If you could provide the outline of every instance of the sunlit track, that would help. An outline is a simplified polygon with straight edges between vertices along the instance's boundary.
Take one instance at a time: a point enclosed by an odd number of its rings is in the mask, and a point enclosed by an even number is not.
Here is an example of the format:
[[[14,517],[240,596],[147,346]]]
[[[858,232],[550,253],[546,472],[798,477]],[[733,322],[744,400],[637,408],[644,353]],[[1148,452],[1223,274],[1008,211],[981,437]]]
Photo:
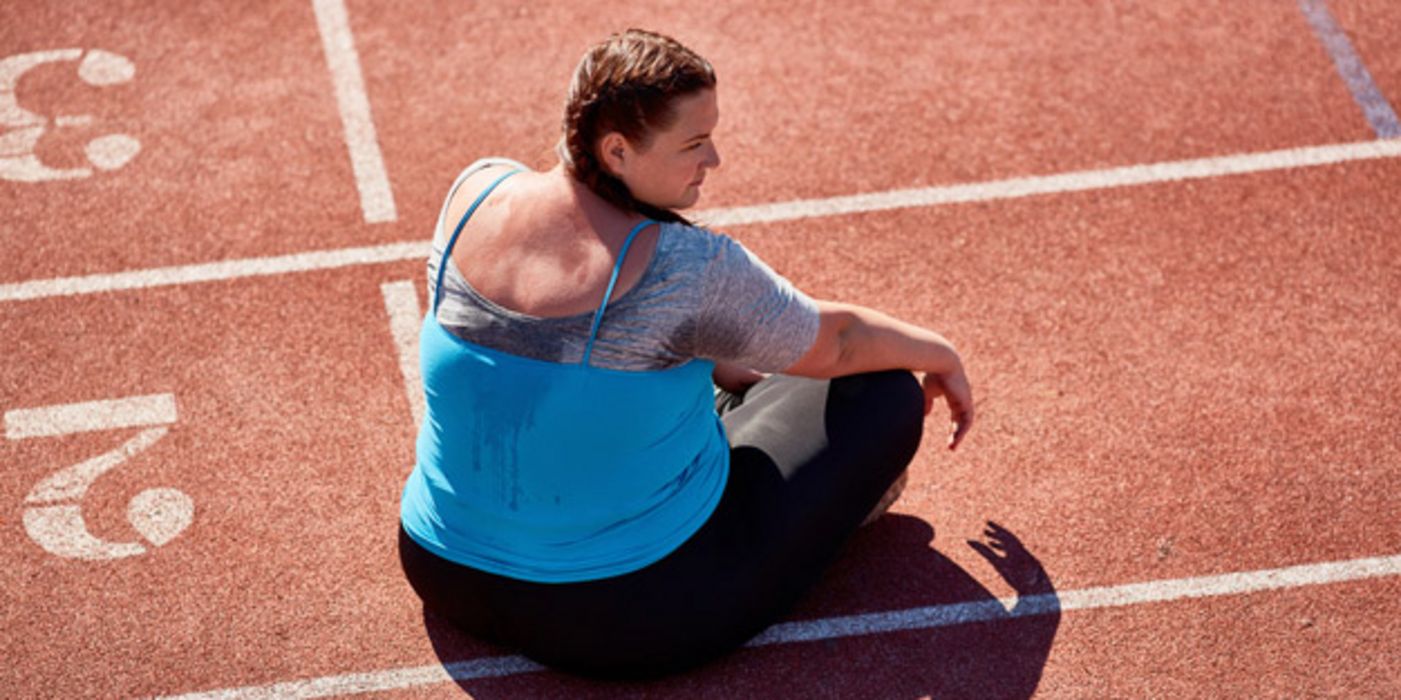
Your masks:
[[[1034,176],[955,185],[918,188],[699,211],[693,215],[696,220],[716,228],[867,212],[998,200],[1295,169],[1366,160],[1401,157],[1401,140],[1393,139],[1307,147]],[[406,242],[149,269],[25,281],[0,285],[0,302],[18,301],[274,275],[424,258],[428,251],[424,242]]]
[[[397,217],[394,199],[380,148],[345,6],[342,0],[314,0],[313,5],[324,50],[332,76],[333,84],[365,221],[371,223],[394,221]]]
[[[1060,611],[1087,610],[1188,599],[1236,595],[1401,575],[1401,555],[1396,555],[1177,579],[1153,581],[1064,591],[1057,593],[933,606],[860,615],[783,623],[773,626],[750,641],[748,647],[826,640],[867,634],[924,629],[1043,615]],[[449,682],[499,677],[543,670],[541,666],[521,656],[499,656],[450,663],[330,676],[265,685],[240,687],[164,697],[158,700],[247,700],[267,698],[312,698],[391,690]]]
[[[1401,542],[1394,497],[1401,469],[1401,245],[1401,120],[1401,3],[1295,0],[1279,3],[787,3],[373,3],[297,0],[257,7],[201,3],[10,3],[0,61],[0,327],[8,339],[0,379],[5,615],[3,697],[237,698],[660,697],[1400,697]],[[542,171],[553,162],[576,66],[591,44],[627,26],[667,33],[711,62],[718,76],[720,165],[686,218],[734,239],[816,301],[858,304],[944,335],[960,349],[982,418],[966,448],[942,450],[944,411],[929,411],[898,502],[879,521],[857,529],[790,606],[764,614],[702,666],[642,679],[595,678],[529,641],[502,644],[419,597],[398,547],[404,490],[427,415],[419,346],[432,227],[450,178],[475,157],[509,155]],[[626,618],[692,627],[743,592],[705,588],[597,615],[571,604],[533,611],[597,634],[564,642],[648,669],[618,627]],[[481,301],[492,333],[527,322],[546,332],[573,321],[531,318],[501,301],[588,284],[592,251],[570,251],[528,276],[486,236],[464,260],[499,282]],[[721,334],[765,322],[777,308],[747,307],[746,280],[683,275],[657,254],[641,274],[659,285],[724,285],[725,308],[667,307]],[[519,198],[504,197],[493,213],[527,225]],[[615,407],[595,401],[577,426]]]

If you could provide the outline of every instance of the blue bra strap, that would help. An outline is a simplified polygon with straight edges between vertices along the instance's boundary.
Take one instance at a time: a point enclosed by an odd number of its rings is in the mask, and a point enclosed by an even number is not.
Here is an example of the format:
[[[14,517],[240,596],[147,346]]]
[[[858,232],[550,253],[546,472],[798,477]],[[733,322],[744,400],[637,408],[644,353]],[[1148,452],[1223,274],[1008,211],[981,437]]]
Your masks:
[[[520,171],[513,169],[499,177],[481,192],[465,213],[453,232],[439,261],[437,279],[434,290],[433,311],[436,313],[442,294],[442,285],[448,260],[452,250],[464,226],[479,206],[498,185],[508,177]]]
[[[588,340],[581,364],[588,367],[594,342],[609,300],[611,297],[628,251],[636,235],[645,227],[656,222],[649,219],[641,222],[630,231],[620,252],[601,304],[594,316]]]

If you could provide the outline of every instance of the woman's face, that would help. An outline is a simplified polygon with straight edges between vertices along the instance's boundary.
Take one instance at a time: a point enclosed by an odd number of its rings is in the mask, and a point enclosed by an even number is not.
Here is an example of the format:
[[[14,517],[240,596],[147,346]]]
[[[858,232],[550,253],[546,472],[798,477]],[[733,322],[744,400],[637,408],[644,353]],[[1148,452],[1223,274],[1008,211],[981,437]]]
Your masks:
[[[717,124],[719,116],[715,89],[706,89],[676,99],[673,103],[676,119],[669,129],[652,131],[651,143],[644,149],[639,150],[624,140],[624,155],[617,168],[620,177],[637,199],[654,206],[676,210],[690,208],[700,197],[700,186],[708,170],[719,166],[720,159],[711,135]]]

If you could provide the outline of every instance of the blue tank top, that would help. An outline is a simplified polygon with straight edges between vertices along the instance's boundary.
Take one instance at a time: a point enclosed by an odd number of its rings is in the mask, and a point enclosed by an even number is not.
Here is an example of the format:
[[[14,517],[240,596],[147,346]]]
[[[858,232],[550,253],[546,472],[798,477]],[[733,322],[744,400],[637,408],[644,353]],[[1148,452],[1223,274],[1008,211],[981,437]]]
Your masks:
[[[496,574],[538,582],[570,582],[610,577],[639,569],[671,553],[703,525],[720,501],[729,471],[729,444],[713,404],[712,361],[697,359],[660,371],[626,371],[590,366],[589,357],[625,257],[637,233],[653,221],[643,221],[628,234],[593,322],[581,364],[562,364],[513,355],[469,342],[445,330],[436,319],[444,269],[461,229],[482,202],[512,171],[501,176],[476,198],[449,239],[440,262],[433,301],[420,333],[420,358],[427,408],[417,441],[417,459],[402,492],[401,521],[410,538],[442,558]]]

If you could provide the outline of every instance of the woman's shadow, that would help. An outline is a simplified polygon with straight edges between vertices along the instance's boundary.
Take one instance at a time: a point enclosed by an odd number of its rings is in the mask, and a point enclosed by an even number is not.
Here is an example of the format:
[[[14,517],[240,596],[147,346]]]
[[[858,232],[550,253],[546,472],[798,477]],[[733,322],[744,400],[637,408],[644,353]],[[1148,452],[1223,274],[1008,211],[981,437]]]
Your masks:
[[[785,624],[804,631],[834,629],[831,620],[848,617],[885,624],[884,631],[868,634],[841,634],[816,641],[766,643],[747,647],[691,672],[652,682],[600,682],[545,670],[482,678],[479,664],[463,664],[463,660],[511,655],[511,651],[487,646],[456,630],[446,621],[425,610],[424,624],[439,660],[469,695],[476,698],[555,697],[650,697],[677,694],[732,697],[876,697],[1029,698],[1037,688],[1060,621],[1059,599],[1043,567],[1011,532],[990,521],[982,541],[967,541],[1017,594],[1016,602],[1009,610],[975,578],[933,547],[934,530],[924,519],[890,513],[853,535],[843,554],[785,622],[756,639],[769,638]]]

